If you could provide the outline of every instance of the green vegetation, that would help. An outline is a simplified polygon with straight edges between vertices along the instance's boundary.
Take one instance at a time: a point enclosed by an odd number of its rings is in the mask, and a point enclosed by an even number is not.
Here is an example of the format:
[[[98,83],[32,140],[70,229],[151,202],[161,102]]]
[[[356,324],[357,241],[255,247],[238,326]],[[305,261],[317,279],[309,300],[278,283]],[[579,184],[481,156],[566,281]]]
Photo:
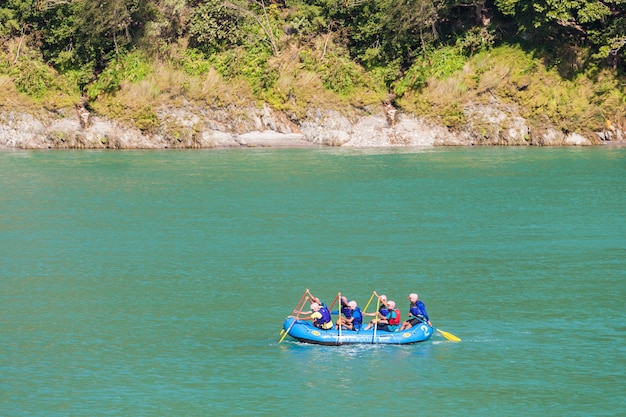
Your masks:
[[[608,123],[626,125],[626,0],[527,1],[389,0],[103,0],[6,0],[0,8],[0,108],[37,107],[52,110],[80,104],[108,117],[133,123],[146,132],[158,127],[157,107],[163,104],[175,105],[183,100],[213,107],[247,105],[263,102],[297,119],[313,106],[369,112],[373,105],[391,101],[403,110],[436,118],[453,129],[467,123],[463,107],[469,103],[485,103],[495,96],[506,105],[515,106],[523,117],[539,125],[548,121],[566,132],[580,126],[597,131]]]

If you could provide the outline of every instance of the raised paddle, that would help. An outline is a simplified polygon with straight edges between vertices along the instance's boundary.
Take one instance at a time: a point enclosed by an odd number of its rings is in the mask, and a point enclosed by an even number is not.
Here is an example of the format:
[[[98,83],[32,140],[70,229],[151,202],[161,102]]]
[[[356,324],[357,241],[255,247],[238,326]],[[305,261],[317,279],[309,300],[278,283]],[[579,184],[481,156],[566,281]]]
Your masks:
[[[304,303],[306,303],[306,298],[305,300],[301,307],[296,311],[294,309],[294,313],[296,313],[294,319],[291,324],[285,332],[284,330],[284,333],[281,338],[280,337],[279,344],[280,344],[288,334],[291,329],[295,324],[298,321],[300,313],[301,313],[300,309],[304,306]]]
[[[296,320],[294,320],[288,330],[281,329],[281,338],[279,341],[280,344],[286,336],[288,332],[295,323],[295,322],[298,318],[299,314],[299,312],[307,301],[306,296],[308,292],[308,288],[303,294],[297,305],[294,309],[292,313],[292,315],[294,315]]]
[[[337,318],[338,326],[338,335],[339,339],[341,339],[342,333],[342,329],[341,310],[341,292],[338,292],[337,299],[339,299],[340,300],[338,308],[338,320]]]
[[[366,311],[369,306],[375,295],[375,292],[373,292],[368,302],[363,310],[363,312],[367,312]]]
[[[377,299],[376,314],[374,320],[374,327],[372,343],[374,344],[376,339],[377,327],[377,323],[380,305],[380,300],[379,298]],[[375,291],[374,294],[376,294]]]
[[[307,294],[307,291],[305,291],[298,302],[292,313],[292,315],[295,315],[297,311],[301,309],[301,305]],[[282,337],[282,335],[284,331],[284,329],[281,329],[280,333]]]

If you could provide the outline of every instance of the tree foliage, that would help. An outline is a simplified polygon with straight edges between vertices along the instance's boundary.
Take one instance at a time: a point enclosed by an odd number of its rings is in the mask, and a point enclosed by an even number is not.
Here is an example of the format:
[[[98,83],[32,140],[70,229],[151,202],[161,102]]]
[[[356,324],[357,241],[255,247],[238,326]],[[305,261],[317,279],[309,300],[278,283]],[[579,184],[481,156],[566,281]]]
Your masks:
[[[232,7],[228,7],[227,2],[216,0],[192,2],[193,10],[193,14],[189,23],[190,45],[208,53],[222,50],[224,48],[234,46],[240,43],[243,37],[240,29],[241,25],[242,17],[238,11]]]
[[[542,0],[538,1],[522,0],[495,0],[495,5],[498,11],[507,16],[511,17],[516,25],[518,31],[534,41],[551,42],[589,48],[593,57],[597,59],[604,59],[607,64],[616,67],[619,60],[623,66],[626,62],[624,47],[626,40],[626,0]]]
[[[626,68],[626,0],[477,0],[100,0],[5,0],[0,7],[0,40],[13,40],[40,52],[45,62],[64,74],[74,72],[82,87],[91,82],[110,65],[124,61],[122,57],[137,48],[168,55],[171,46],[180,44],[198,51],[208,58],[221,53],[231,57],[261,57],[265,63],[272,57],[278,57],[288,44],[284,39],[312,45],[319,39],[345,47],[350,58],[368,70],[381,72],[389,87],[408,71],[428,63],[434,49],[456,45],[464,54],[471,54],[499,42],[512,43],[523,42],[552,53],[557,61],[566,47],[580,55],[578,69],[606,67],[622,73]],[[271,68],[261,68],[258,58],[253,60],[258,72],[273,74]],[[227,63],[226,56],[217,59]],[[20,58],[19,48],[15,60]]]

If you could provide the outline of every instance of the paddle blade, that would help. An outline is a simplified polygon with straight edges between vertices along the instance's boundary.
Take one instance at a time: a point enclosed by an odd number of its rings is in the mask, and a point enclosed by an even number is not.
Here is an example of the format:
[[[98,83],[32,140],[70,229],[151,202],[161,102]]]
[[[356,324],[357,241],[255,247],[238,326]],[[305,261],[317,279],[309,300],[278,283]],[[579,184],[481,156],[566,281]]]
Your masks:
[[[454,335],[450,333],[443,331],[439,329],[436,329],[440,334],[450,341],[459,342],[461,341],[461,339]]]
[[[285,338],[287,336],[288,332],[285,332],[280,339],[278,343],[280,344]]]
[[[282,335],[278,343],[280,344],[285,338],[288,334],[291,329],[296,322],[297,321],[297,317],[295,320],[293,320],[291,324],[287,330],[284,330],[283,328],[284,333],[281,333]]]

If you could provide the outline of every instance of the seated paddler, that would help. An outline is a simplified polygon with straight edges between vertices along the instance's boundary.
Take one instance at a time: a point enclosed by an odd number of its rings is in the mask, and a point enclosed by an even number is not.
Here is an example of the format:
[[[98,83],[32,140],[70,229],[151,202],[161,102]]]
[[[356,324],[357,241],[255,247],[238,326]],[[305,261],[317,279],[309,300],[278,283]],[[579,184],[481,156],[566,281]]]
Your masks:
[[[388,309],[389,311],[386,320],[379,320],[376,324],[376,329],[381,330],[392,332],[397,330],[401,322],[401,317],[400,310],[396,308],[396,303],[391,300],[387,302]]]
[[[340,299],[340,305],[341,303],[339,314],[340,314],[337,320],[336,324],[336,328],[339,329],[339,327],[343,321],[347,319],[348,321],[352,316],[352,311],[348,305],[349,301],[346,296],[342,296]],[[333,312],[330,313],[333,314]]]
[[[416,293],[412,293],[407,297],[410,302],[409,316],[408,320],[402,323],[400,330],[402,331],[410,328],[420,323],[426,323],[430,326],[432,326],[425,306]]]
[[[326,307],[316,302],[311,302],[311,311],[305,312],[298,311],[297,313],[306,316],[304,317],[299,317],[299,319],[304,320],[312,320],[312,323],[315,327],[326,330],[331,329],[333,325],[330,312]]]
[[[357,305],[357,301],[352,300],[347,303],[347,309],[348,311],[344,311],[344,317],[340,317],[337,322],[337,328],[338,330],[340,325],[342,329],[359,331],[361,329],[363,317],[360,309]]]
[[[374,326],[380,321],[381,322],[386,323],[389,312],[387,301],[387,295],[378,295],[374,290],[374,294],[378,297],[379,308],[377,312],[369,313],[363,313],[363,315],[368,316],[372,316],[376,317],[365,327],[365,330],[368,330]]]

